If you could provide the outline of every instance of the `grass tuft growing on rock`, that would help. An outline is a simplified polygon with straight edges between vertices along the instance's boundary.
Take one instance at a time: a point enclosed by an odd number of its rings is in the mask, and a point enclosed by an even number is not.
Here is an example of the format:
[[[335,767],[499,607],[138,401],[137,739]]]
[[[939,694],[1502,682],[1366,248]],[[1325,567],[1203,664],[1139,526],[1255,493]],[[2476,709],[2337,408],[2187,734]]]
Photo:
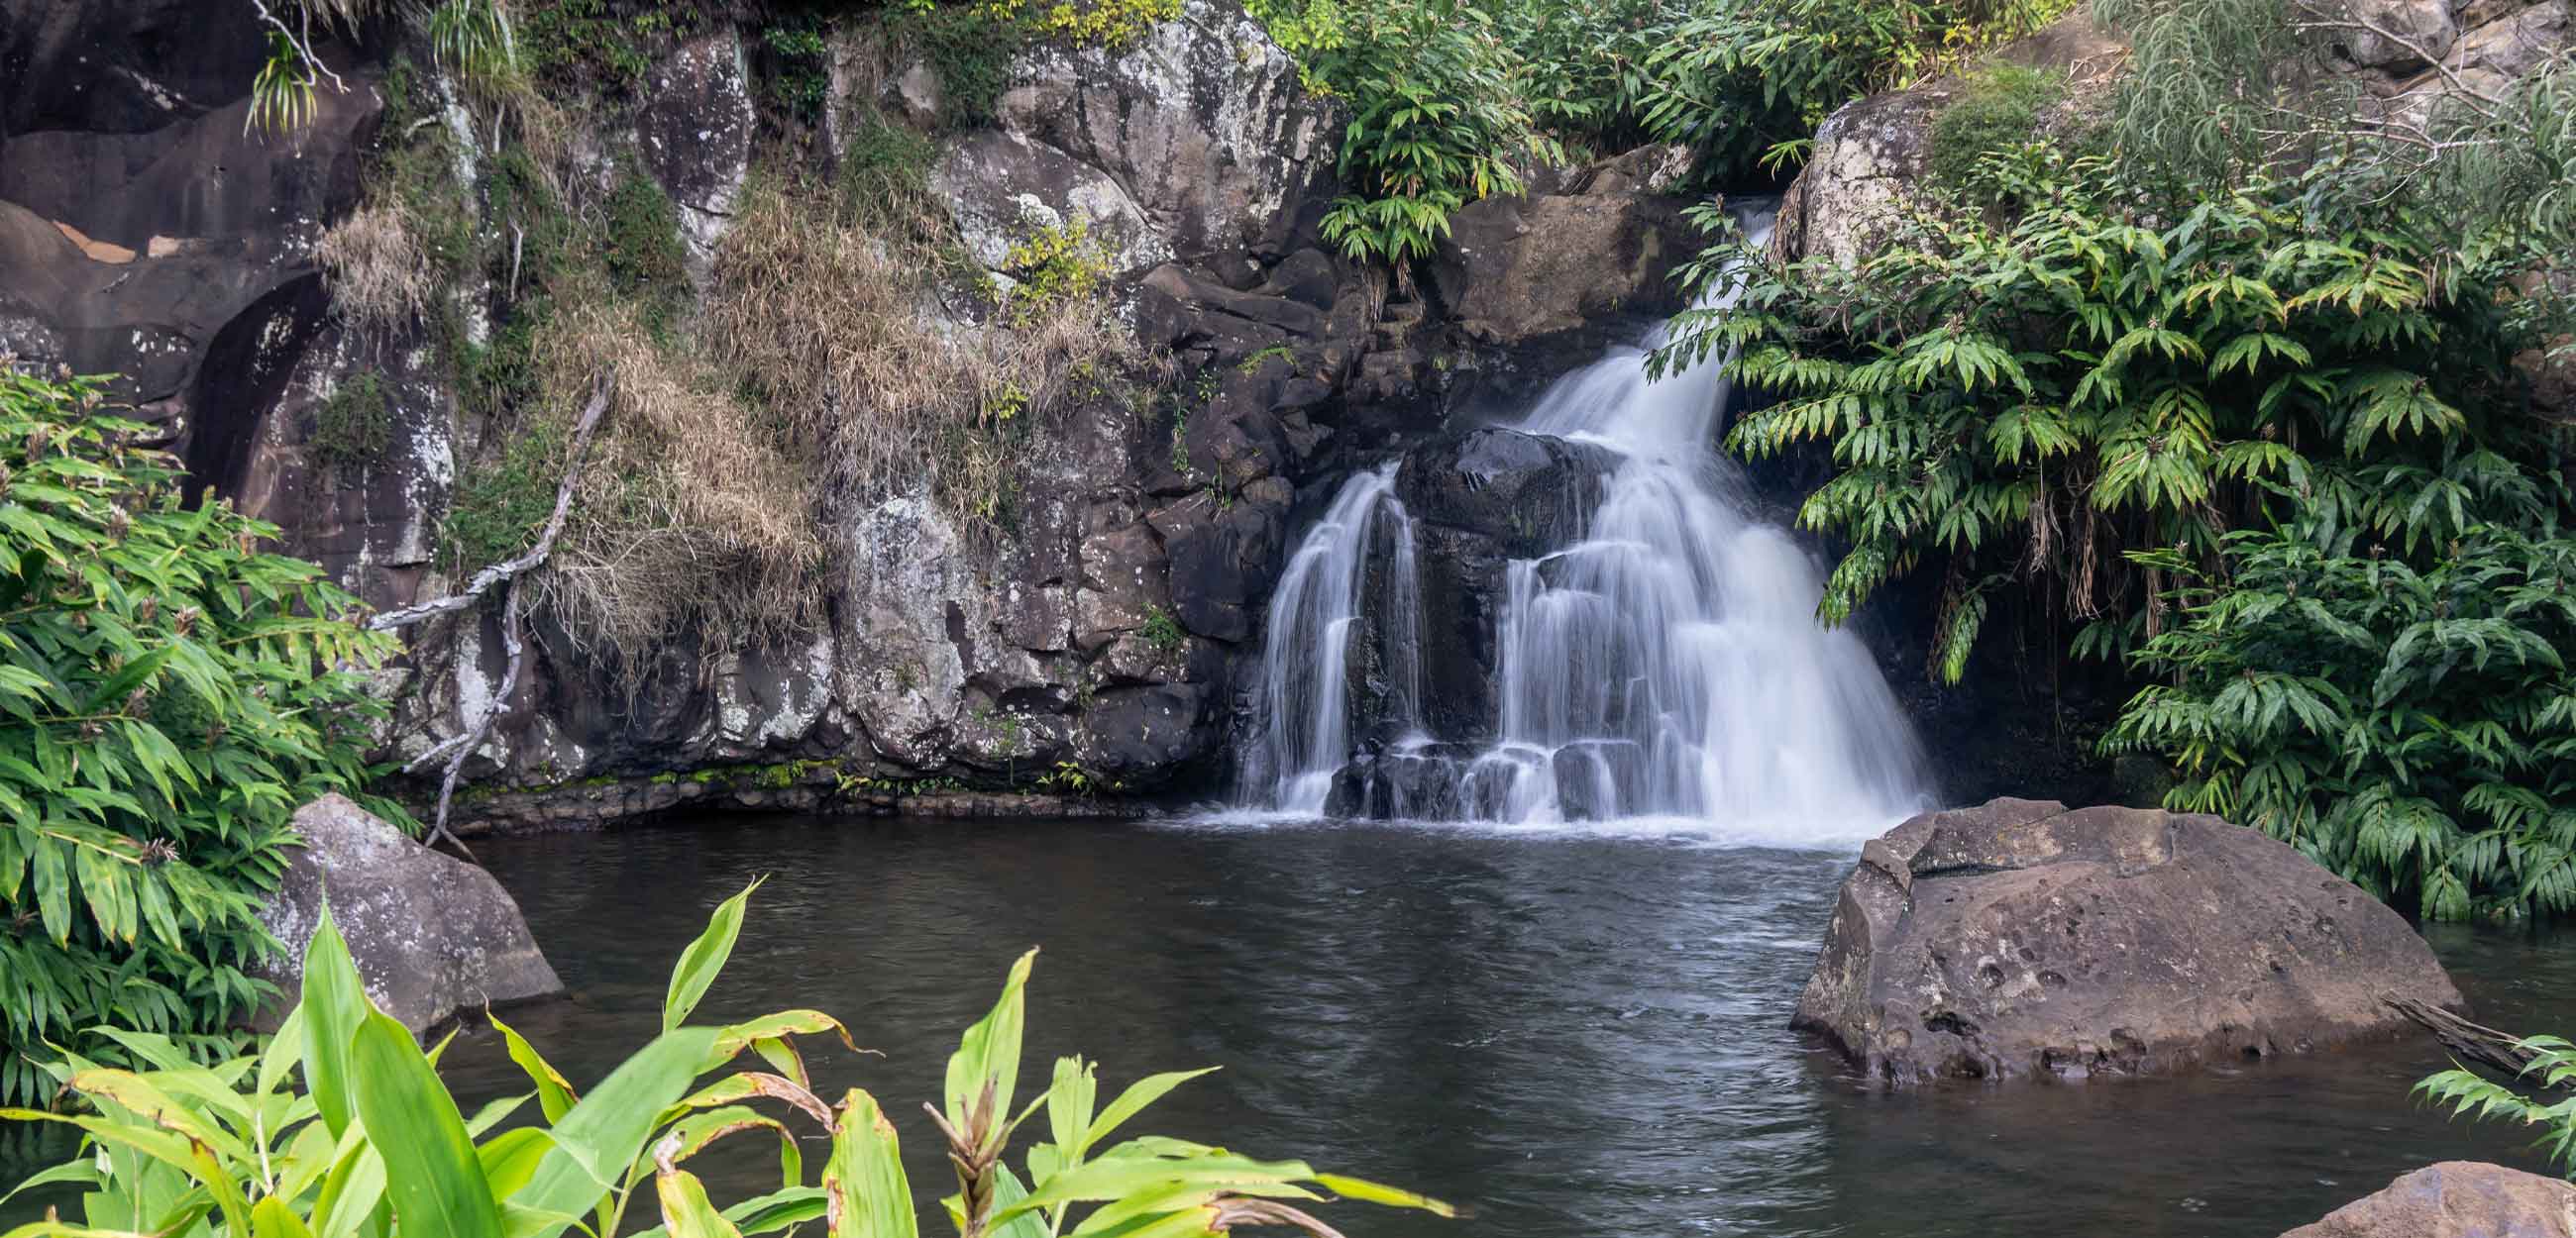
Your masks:
[[[944,510],[970,530],[990,533],[1006,511],[1012,470],[1005,444],[1036,416],[1060,407],[1079,382],[1125,371],[1140,360],[1134,342],[1089,287],[1060,297],[1001,327],[969,328],[943,318],[917,247],[893,243],[835,212],[818,195],[772,179],[754,185],[717,256],[705,331],[718,357],[741,372],[745,386],[779,423],[812,440],[831,443],[838,471],[829,481],[841,496],[864,502],[927,485]]]
[[[326,271],[333,304],[343,320],[363,331],[388,331],[406,324],[421,312],[437,287],[430,259],[402,201],[381,199],[365,203],[323,235],[314,253]]]

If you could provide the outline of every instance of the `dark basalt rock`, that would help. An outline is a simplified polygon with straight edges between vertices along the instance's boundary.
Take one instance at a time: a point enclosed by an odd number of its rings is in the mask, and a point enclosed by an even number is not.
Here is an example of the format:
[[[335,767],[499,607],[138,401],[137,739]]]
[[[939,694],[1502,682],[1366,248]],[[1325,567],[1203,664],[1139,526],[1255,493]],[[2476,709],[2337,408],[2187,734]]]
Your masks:
[[[2576,1184],[2487,1163],[2455,1161],[2434,1164],[2402,1175],[2384,1189],[2333,1212],[2317,1222],[2287,1232],[2280,1238],[2576,1238]]]
[[[2103,806],[2072,811],[2057,802],[1998,799],[1980,807],[1923,814],[1869,843],[1843,889],[1821,954],[1791,1022],[1824,1035],[1875,1079],[1900,1084],[1937,1077],[2000,1078],[2178,1071],[2206,1062],[2305,1050],[2395,1031],[2408,1025],[2384,1000],[2403,997],[2455,1009],[2463,1000],[2420,936],[2399,915],[2279,842],[2211,816]]]
[[[1490,426],[1435,438],[1407,453],[1396,477],[1398,494],[1415,518],[1491,536],[1513,557],[1534,557],[1579,541],[1607,481],[1620,465],[1622,457],[1607,448]]]
[[[299,992],[302,958],[327,898],[332,918],[346,940],[371,999],[417,1034],[463,1011],[560,993],[564,987],[536,946],[514,901],[486,870],[428,849],[336,793],[305,805],[292,820],[305,845],[295,851],[260,917],[286,949],[264,969],[265,977],[289,995]],[[279,1008],[262,1020],[272,1029],[285,1012]]]

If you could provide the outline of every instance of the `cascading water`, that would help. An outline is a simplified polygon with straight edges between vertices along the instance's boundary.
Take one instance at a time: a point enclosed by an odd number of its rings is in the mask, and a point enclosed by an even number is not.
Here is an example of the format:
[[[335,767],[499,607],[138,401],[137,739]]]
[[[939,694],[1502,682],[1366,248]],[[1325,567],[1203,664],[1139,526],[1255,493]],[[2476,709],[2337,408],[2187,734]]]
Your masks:
[[[1602,460],[1597,502],[1552,549],[1504,564],[1484,713],[1446,736],[1426,731],[1424,591],[1418,561],[1425,533],[1399,496],[1395,464],[1352,477],[1294,554],[1270,611],[1257,741],[1242,769],[1246,797],[1272,811],[1529,822],[1674,816],[1783,837],[1866,832],[1926,805],[1920,747],[1861,641],[1813,618],[1821,584],[1815,566],[1786,533],[1749,515],[1742,474],[1713,448],[1729,385],[1714,360],[1650,382],[1646,361],[1661,332],[1560,380],[1514,430],[1563,441]]]

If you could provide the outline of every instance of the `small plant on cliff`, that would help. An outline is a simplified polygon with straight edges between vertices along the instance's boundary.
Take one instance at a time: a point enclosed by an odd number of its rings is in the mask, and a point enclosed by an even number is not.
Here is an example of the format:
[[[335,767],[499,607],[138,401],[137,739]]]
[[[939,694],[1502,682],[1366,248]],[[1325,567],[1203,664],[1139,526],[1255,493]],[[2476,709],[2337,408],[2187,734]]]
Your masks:
[[[720,1025],[690,1023],[737,944],[750,890],[726,901],[673,968],[658,1035],[584,1094],[508,1024],[492,1021],[533,1090],[468,1115],[408,1030],[375,1007],[327,913],[306,951],[303,1001],[261,1054],[200,1069],[160,1036],[118,1034],[150,1070],[106,1069],[72,1058],[53,1071],[97,1116],[0,1111],[7,1120],[69,1124],[83,1133],[82,1156],[38,1175],[38,1181],[82,1185],[83,1226],[52,1220],[10,1231],[11,1238],[53,1238],[136,1233],[241,1238],[395,1232],[456,1238],[629,1233],[658,1211],[657,1234],[734,1238],[818,1225],[825,1238],[904,1238],[920,1231],[894,1117],[870,1092],[852,1087],[828,1104],[796,1044],[799,1037],[851,1038],[840,1021],[814,1010],[785,1010]],[[965,1032],[947,1063],[941,1103],[923,1106],[958,1183],[944,1209],[963,1238],[1031,1238],[1060,1233],[1217,1238],[1238,1227],[1281,1227],[1330,1238],[1337,1232],[1309,1211],[1336,1197],[1454,1216],[1448,1204],[1393,1188],[1167,1137],[1109,1138],[1199,1070],[1149,1075],[1100,1105],[1096,1064],[1076,1056],[1057,1059],[1045,1091],[1015,1110],[1034,949],[1015,962],[991,1010]],[[778,1142],[779,1188],[719,1209],[687,1162],[734,1134]],[[1007,1161],[1017,1130],[1035,1118],[1047,1138],[1026,1148],[1018,1172]],[[826,1158],[809,1183],[801,1133],[809,1124]],[[533,1098],[534,1120],[509,1121]]]
[[[322,402],[316,414],[316,425],[307,446],[315,462],[339,482],[353,481],[361,469],[380,460],[392,442],[393,415],[381,376],[376,371],[365,371],[349,376]]]
[[[1097,294],[1109,276],[1107,257],[1090,236],[1090,219],[1078,215],[1068,223],[1040,225],[1008,248],[1002,269],[1017,282],[1010,295],[1010,314],[1015,325],[1026,327],[1036,324],[1045,314],[1072,301],[1087,300]]]
[[[1994,155],[2038,139],[2040,125],[2047,113],[2067,93],[2064,75],[2005,63],[1970,76],[1961,95],[1942,110],[1931,130],[1930,169],[1937,181],[1956,189],[1976,190],[1980,168]]]
[[[382,712],[360,675],[394,652],[393,640],[349,622],[357,604],[310,564],[260,551],[278,531],[218,504],[184,507],[181,474],[167,455],[138,446],[150,431],[104,412],[101,384],[87,379],[49,379],[0,367],[0,710],[9,723],[0,729],[0,1099],[30,1101],[51,1093],[54,1081],[39,1067],[66,1050],[101,1060],[128,1061],[127,1051],[97,1031],[104,1023],[169,1037],[183,1052],[210,1058],[237,1043],[233,1027],[265,994],[248,970],[275,944],[255,916],[291,845],[290,814],[324,792],[357,793],[365,779],[366,725]],[[403,821],[399,807],[370,798],[371,809]]]
[[[1160,606],[1151,606],[1139,633],[1149,646],[1160,652],[1167,653],[1177,652],[1186,646],[1188,634],[1169,610]]]

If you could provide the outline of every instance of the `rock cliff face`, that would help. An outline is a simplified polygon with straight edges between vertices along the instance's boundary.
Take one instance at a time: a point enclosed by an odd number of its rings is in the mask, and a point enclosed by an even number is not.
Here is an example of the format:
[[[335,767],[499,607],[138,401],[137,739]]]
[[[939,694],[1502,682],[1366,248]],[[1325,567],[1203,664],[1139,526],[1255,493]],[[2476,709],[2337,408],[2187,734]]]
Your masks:
[[[1119,315],[1169,375],[1161,399],[1073,399],[1014,468],[1016,527],[997,539],[971,536],[924,494],[902,494],[824,519],[823,618],[797,639],[722,648],[685,636],[610,668],[575,620],[540,610],[513,695],[494,701],[508,669],[497,606],[419,629],[387,691],[399,708],[389,750],[407,758],[499,711],[492,738],[467,766],[473,825],[581,824],[684,804],[884,807],[893,795],[1011,787],[1070,773],[1137,793],[1210,786],[1299,504],[1461,413],[1525,395],[1635,322],[1673,309],[1667,273],[1696,243],[1679,221],[1664,151],[1550,180],[1559,192],[1475,205],[1424,287],[1399,289],[1321,246],[1313,225],[1331,199],[1342,117],[1300,88],[1293,66],[1231,0],[1188,0],[1179,16],[1117,50],[1040,46],[1015,60],[985,123],[959,130],[943,122],[938,73],[885,44],[836,49],[817,140],[840,151],[870,115],[904,117],[936,144],[928,180],[972,260],[997,271],[1031,228],[1082,221],[1108,254]],[[393,21],[320,49],[351,89],[319,91],[316,121],[288,136],[245,130],[246,93],[264,50],[247,3],[0,1],[0,353],[127,376],[122,388],[208,490],[279,526],[285,549],[315,559],[374,606],[391,609],[453,590],[437,551],[464,455],[487,434],[423,325],[374,334],[353,328],[314,254],[318,239],[364,199],[394,56],[432,61]],[[631,90],[582,101],[574,145],[591,167],[631,161],[671,198],[689,281],[703,296],[772,121],[752,12],[664,42]],[[361,372],[378,384],[387,410],[383,451],[362,471],[327,467],[319,425]],[[430,74],[430,113],[402,124],[453,128],[467,182],[490,155],[454,85]],[[972,330],[924,305],[939,330]]]

